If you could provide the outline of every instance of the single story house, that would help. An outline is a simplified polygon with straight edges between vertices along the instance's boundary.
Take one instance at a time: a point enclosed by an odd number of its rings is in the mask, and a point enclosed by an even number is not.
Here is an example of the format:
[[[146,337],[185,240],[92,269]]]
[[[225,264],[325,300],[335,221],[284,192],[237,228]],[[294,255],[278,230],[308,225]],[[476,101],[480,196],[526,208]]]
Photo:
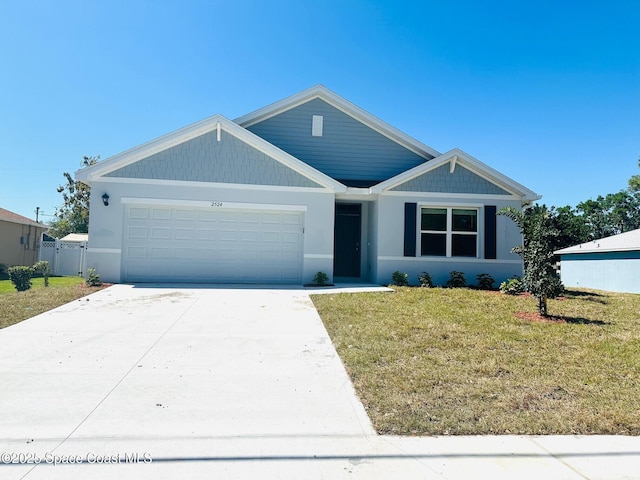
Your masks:
[[[43,232],[49,230],[47,226],[23,216],[2,208],[0,208],[0,263],[7,267],[21,265],[30,266],[37,262],[38,258],[39,241]]]
[[[406,272],[413,284],[419,272],[428,271],[437,283],[444,284],[452,270],[462,271],[471,283],[479,273],[489,273],[497,282],[522,272],[522,261],[510,250],[523,242],[519,230],[509,218],[495,215],[501,207],[512,206],[519,209],[540,197],[534,192],[457,148],[443,154],[402,132],[320,85],[233,120],[218,114],[77,171],[75,178],[92,186],[87,267],[93,267],[107,282],[197,282],[302,284],[311,282],[317,271],[325,272],[332,281],[357,281],[387,284],[395,270]]]
[[[640,293],[640,228],[631,231],[555,251],[555,255],[560,255],[561,279],[566,287],[578,287],[617,292]]]

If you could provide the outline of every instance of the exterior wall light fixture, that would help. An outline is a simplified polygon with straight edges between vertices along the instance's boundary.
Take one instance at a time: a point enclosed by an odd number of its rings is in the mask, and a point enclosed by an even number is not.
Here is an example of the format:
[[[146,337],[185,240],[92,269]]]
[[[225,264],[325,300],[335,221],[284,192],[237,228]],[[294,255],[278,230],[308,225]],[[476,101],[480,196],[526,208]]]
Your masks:
[[[108,206],[109,204],[109,198],[110,198],[108,194],[106,193],[104,193],[101,198],[103,198],[102,199],[104,206]]]

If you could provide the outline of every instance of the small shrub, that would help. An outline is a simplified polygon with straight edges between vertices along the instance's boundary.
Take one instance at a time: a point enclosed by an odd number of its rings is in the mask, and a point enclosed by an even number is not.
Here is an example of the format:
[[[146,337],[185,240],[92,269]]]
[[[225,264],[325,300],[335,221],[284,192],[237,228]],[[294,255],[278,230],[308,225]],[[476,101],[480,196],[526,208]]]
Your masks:
[[[494,285],[495,281],[490,275],[485,273],[482,273],[477,275],[478,284],[478,288],[484,290],[492,290]]]
[[[429,288],[433,288],[433,283],[431,275],[427,272],[423,272],[417,275],[417,276],[419,283],[421,287]]]
[[[505,282],[501,283],[499,288],[501,293],[509,295],[518,295],[525,292],[525,286],[520,277],[516,276],[509,279]]]
[[[451,271],[449,281],[448,279],[446,283],[446,287],[451,288],[461,288],[466,287],[467,283],[465,278],[463,272],[455,271]]]
[[[88,275],[86,279],[85,284],[90,287],[102,286],[102,282],[100,278],[100,275],[96,272],[95,268],[90,268],[88,271]]]
[[[52,272],[47,261],[41,260],[32,266],[33,271],[42,275],[44,279],[44,286],[47,287],[49,286],[49,278]]]
[[[32,285],[31,280],[34,272],[32,267],[24,266],[15,266],[8,269],[8,274],[10,279],[17,291],[25,291],[31,288]]]
[[[313,279],[313,283],[320,286],[327,285],[329,282],[329,277],[324,272],[320,271],[318,271],[315,275]]]
[[[405,273],[398,271],[396,271],[392,273],[392,285],[397,286],[408,286],[409,284],[408,279],[408,275]]]

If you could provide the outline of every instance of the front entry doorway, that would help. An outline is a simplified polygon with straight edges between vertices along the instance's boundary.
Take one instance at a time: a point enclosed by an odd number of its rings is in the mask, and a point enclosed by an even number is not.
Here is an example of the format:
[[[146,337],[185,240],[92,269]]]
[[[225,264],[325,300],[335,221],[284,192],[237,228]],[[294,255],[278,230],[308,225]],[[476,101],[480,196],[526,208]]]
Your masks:
[[[361,277],[361,230],[362,208],[362,204],[346,204],[338,203],[335,207],[334,250],[334,276],[341,277]]]

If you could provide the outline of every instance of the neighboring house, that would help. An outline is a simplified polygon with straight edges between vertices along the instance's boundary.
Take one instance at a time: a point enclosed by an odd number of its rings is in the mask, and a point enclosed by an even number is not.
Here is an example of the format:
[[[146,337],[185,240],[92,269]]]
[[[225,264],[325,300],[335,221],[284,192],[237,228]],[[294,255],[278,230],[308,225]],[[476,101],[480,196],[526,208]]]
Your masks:
[[[76,179],[91,184],[92,194],[87,267],[93,267],[107,282],[216,282],[301,284],[311,282],[316,272],[323,271],[334,281],[359,281],[387,284],[396,269],[408,273],[411,283],[417,283],[416,274],[427,270],[437,283],[444,284],[452,270],[462,271],[472,284],[479,273],[490,273],[498,282],[522,271],[522,261],[510,249],[523,241],[515,223],[495,211],[509,205],[519,209],[540,196],[456,148],[443,154],[392,127],[324,87],[316,86],[232,121],[219,114],[156,139],[76,172]]]
[[[640,229],[638,229],[559,250],[555,252],[561,258],[561,280],[565,286],[598,289],[608,291],[634,293],[640,293]]]
[[[0,208],[0,263],[8,267],[19,265],[23,265],[30,266],[37,262],[38,256],[39,242],[43,232],[47,231],[48,227],[35,221],[23,216],[4,209]]]

